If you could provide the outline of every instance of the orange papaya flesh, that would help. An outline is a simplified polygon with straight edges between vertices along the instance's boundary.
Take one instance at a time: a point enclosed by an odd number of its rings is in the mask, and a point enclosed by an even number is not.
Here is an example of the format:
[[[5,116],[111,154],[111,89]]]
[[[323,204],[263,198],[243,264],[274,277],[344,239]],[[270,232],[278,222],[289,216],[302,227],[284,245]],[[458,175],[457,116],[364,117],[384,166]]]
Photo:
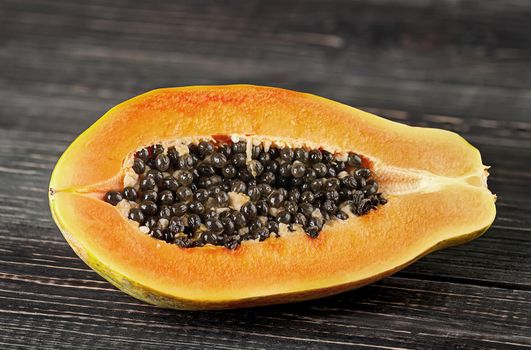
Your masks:
[[[72,143],[57,163],[50,182],[50,205],[55,221],[74,250],[86,263],[120,289],[133,296],[159,306],[190,309],[232,308],[302,300],[334,294],[370,283],[394,272],[432,251],[471,240],[484,232],[495,218],[495,198],[486,187],[486,172],[478,151],[457,135],[446,131],[405,126],[320,97],[276,88],[237,85],[175,88],[156,90],[134,98],[115,107]],[[138,148],[161,141],[203,135],[231,135],[235,134],[301,140],[331,150],[356,151],[368,160],[379,184],[389,201],[386,205],[366,215],[326,224],[318,238],[313,239],[299,232],[260,242],[250,241],[233,251],[216,245],[184,249],[152,238],[142,233],[114,207],[102,201],[103,192],[123,187],[125,172],[124,160]]]

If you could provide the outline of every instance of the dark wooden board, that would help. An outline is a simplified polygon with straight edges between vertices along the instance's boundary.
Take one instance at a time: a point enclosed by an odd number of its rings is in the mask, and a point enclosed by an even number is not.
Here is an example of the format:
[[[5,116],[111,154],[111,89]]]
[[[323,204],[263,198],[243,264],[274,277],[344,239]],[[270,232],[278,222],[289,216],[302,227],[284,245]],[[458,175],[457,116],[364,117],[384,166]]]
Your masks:
[[[4,0],[0,2],[0,196],[0,349],[112,348],[270,349],[283,347],[297,349],[345,348],[419,348],[494,349],[531,348],[531,185],[531,3],[524,0],[495,1],[459,0],[398,2],[390,0],[356,1],[166,1]],[[76,136],[116,103],[153,88],[169,85],[247,83],[280,86],[323,95],[411,125],[438,127],[458,132],[480,149],[485,163],[492,166],[489,185],[498,196],[498,217],[486,235],[469,244],[433,253],[391,277],[361,289],[325,299],[296,304],[217,312],[189,312],[160,309],[141,303],[115,289],[76,257],[50,218],[46,189],[53,166],[62,152]]]

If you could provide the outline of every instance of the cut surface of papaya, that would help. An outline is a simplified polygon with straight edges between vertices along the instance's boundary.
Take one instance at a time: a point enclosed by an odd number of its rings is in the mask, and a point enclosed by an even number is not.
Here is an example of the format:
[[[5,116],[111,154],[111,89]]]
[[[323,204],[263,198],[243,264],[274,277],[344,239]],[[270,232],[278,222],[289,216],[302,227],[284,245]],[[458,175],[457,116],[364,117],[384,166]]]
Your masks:
[[[101,275],[126,293],[155,305],[183,309],[216,309],[253,306],[304,300],[331,295],[368,284],[391,274],[433,251],[472,240],[487,230],[495,218],[495,197],[487,188],[486,179],[488,174],[478,151],[457,134],[443,130],[405,126],[321,97],[282,89],[245,85],[171,88],[155,90],[122,103],[112,109],[73,142],[57,163],[50,182],[49,200],[54,219],[66,239],[80,258]]]

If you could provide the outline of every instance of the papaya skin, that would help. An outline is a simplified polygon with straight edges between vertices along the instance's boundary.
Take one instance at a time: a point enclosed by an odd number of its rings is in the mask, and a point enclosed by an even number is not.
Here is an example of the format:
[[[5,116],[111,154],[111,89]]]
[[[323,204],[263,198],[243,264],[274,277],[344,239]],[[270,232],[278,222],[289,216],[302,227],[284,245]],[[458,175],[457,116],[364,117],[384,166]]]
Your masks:
[[[80,258],[115,286],[134,297],[162,307],[182,309],[218,309],[264,305],[311,299],[335,294],[371,283],[398,271],[430,252],[472,240],[486,231],[495,218],[495,198],[486,187],[486,173],[478,151],[456,134],[441,130],[405,126],[320,97],[281,89],[243,85],[228,86],[206,86],[160,89],[141,95],[116,106],[74,141],[59,160],[51,178],[49,199],[53,217],[67,241]],[[100,200],[104,192],[123,186],[123,160],[137,148],[160,141],[199,135],[217,135],[221,134],[268,135],[305,140],[332,149],[357,151],[373,163],[376,176],[389,203],[365,216],[325,226],[318,239],[312,239],[300,232],[260,242],[246,242],[234,252],[223,247],[181,248],[143,235],[135,225],[121,216],[116,208]]]

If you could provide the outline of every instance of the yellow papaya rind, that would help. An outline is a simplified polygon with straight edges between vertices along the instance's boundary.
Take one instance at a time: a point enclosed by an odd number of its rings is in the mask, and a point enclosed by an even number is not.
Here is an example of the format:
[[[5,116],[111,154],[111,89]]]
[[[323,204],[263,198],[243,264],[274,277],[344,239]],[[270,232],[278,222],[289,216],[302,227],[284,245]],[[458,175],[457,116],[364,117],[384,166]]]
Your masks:
[[[183,307],[230,307],[241,304],[278,302],[311,298],[335,293],[362,285],[388,275],[431,251],[470,240],[485,231],[493,220],[494,210],[483,200],[470,198],[480,189],[462,185],[445,192],[446,201],[431,203],[441,194],[436,192],[395,197],[383,208],[363,217],[350,219],[350,223],[326,226],[318,239],[311,239],[300,233],[258,243],[246,242],[235,253],[223,247],[209,247],[186,249],[155,240],[139,232],[134,225],[124,221],[113,207],[88,195],[69,193],[56,193],[52,201],[54,217],[65,236],[76,252],[93,268],[128,293],[158,304],[169,305],[168,299],[155,300],[154,295],[167,296]],[[431,218],[421,226],[414,221],[415,213],[403,213],[402,208],[406,210],[418,210],[418,215],[425,215],[430,212],[448,212],[458,224],[454,224],[445,216]],[[382,224],[381,218],[392,218]],[[462,197],[463,202],[455,202]],[[278,262],[279,254],[283,260]]]
[[[198,300],[170,295],[143,284],[139,283],[116,270],[113,270],[100,261],[97,256],[85,249],[81,243],[72,235],[61,229],[63,235],[76,254],[90,267],[106,280],[125,293],[135,298],[159,307],[184,310],[218,310],[251,307],[305,301],[330,296],[362,287],[389,276],[403,269],[428,254],[449,247],[464,244],[477,238],[487,231],[490,225],[479,230],[441,241],[412,259],[396,267],[373,276],[338,285],[316,289],[270,295],[221,300]],[[59,222],[57,216],[53,214],[55,221]]]
[[[231,85],[227,86],[200,86],[158,89],[135,97],[114,107],[75,140],[59,160],[54,170],[59,176],[52,175],[50,187],[57,191],[80,191],[107,190],[120,183],[122,172],[122,163],[129,153],[140,146],[177,137],[196,136],[199,130],[203,135],[228,134],[245,134],[268,135],[305,140],[315,144],[327,142],[328,148],[356,151],[372,159],[381,159],[387,166],[421,170],[440,176],[455,177],[480,174],[484,171],[479,152],[465,140],[455,133],[437,129],[412,127],[384,119],[340,103],[312,95],[282,89],[247,85]],[[90,164],[95,171],[88,170],[85,164]]]

